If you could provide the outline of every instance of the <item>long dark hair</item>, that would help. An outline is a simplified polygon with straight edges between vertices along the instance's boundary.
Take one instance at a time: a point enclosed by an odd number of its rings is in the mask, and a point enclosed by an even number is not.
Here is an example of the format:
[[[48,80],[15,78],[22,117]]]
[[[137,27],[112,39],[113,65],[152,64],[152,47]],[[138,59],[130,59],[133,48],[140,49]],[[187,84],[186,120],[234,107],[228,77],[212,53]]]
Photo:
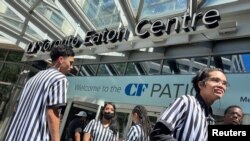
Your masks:
[[[105,109],[107,105],[112,105],[114,109],[114,116],[111,120],[111,125],[110,123],[109,128],[115,133],[113,134],[117,134],[119,130],[119,124],[117,120],[116,112],[116,108],[115,104],[114,104],[110,102],[106,102],[102,108],[100,114],[99,119],[102,120],[103,116],[104,109]]]
[[[145,107],[141,105],[137,105],[137,107],[136,105],[132,111],[133,115],[134,113],[138,113],[137,114],[139,118],[139,124],[141,124],[144,134],[144,140],[146,140],[146,139],[149,135],[151,131],[151,124],[149,118],[147,114],[147,111]]]

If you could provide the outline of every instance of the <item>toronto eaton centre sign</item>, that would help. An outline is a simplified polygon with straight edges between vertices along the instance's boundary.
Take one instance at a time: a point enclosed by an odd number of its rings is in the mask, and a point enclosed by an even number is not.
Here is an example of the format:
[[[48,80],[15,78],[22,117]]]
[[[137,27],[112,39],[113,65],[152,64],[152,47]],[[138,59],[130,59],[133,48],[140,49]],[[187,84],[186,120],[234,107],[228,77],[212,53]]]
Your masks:
[[[191,17],[186,11],[183,16],[177,17],[171,17],[173,18],[155,20],[153,21],[149,19],[143,19],[136,24],[134,31],[137,36],[142,39],[150,38],[148,37],[152,36],[156,36],[157,37],[162,36],[166,36],[170,35],[174,31],[178,34],[180,31],[189,32],[196,30],[197,22],[203,25],[207,28],[214,28],[219,26],[220,17],[219,10],[213,9],[204,13],[200,12],[201,13],[194,13]],[[128,41],[129,36],[131,32],[126,28],[120,28],[117,30],[110,29],[105,29],[99,32],[93,30],[87,32],[84,40],[80,39],[79,37],[75,37],[71,36],[66,38],[62,40],[58,40],[52,41],[46,40],[34,42],[29,43],[26,49],[26,54],[35,54],[39,51],[44,52],[49,51],[55,46],[62,44],[70,45],[74,48],[99,46],[112,44],[117,42]]]

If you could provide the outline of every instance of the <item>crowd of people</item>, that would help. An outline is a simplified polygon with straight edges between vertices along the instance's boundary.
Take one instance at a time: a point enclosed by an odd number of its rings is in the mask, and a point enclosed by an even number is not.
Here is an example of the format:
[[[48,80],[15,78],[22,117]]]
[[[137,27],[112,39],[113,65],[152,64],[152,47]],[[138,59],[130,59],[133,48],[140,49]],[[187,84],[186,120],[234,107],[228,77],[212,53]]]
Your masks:
[[[191,81],[196,92],[196,96],[188,95],[183,95],[179,97],[170,104],[162,114],[156,123],[153,128],[147,114],[147,109],[142,105],[136,105],[132,110],[131,114],[132,124],[123,140],[128,141],[175,141],[194,140],[196,141],[207,140],[208,136],[208,125],[215,125],[215,120],[211,106],[216,101],[223,97],[228,87],[228,81],[225,73],[220,68],[203,68],[195,75]],[[38,73],[29,80],[25,85],[9,127],[5,137],[5,141],[60,141],[60,114],[59,112],[61,107],[66,105],[67,99],[67,95],[68,81],[65,75],[72,69],[75,55],[71,47],[61,45],[52,49],[50,53],[52,63],[51,67]],[[98,119],[92,119],[87,124],[87,112],[81,111],[77,114],[75,119],[70,122],[68,131],[69,137],[67,140],[72,141],[119,141],[119,126],[117,118],[116,107],[114,103],[107,102],[102,108]],[[233,105],[225,109],[223,124],[228,125],[241,125],[244,113],[240,106]]]

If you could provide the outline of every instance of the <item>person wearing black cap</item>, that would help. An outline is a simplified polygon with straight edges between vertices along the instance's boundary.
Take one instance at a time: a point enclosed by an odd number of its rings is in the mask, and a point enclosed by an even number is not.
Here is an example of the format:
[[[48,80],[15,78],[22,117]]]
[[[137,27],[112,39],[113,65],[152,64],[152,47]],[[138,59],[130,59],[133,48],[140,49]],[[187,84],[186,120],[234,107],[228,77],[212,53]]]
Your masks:
[[[82,141],[83,137],[83,133],[84,135],[83,131],[86,125],[87,115],[88,114],[84,111],[81,111],[77,114],[75,114],[76,118],[71,121],[69,125],[68,132],[69,130],[69,137],[68,141]]]

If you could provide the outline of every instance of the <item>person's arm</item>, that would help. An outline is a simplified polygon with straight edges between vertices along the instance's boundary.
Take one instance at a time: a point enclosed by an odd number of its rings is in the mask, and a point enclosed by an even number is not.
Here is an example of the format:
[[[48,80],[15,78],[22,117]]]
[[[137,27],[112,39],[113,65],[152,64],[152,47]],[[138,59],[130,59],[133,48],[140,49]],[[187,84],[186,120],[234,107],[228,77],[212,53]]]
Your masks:
[[[81,134],[83,131],[82,132],[82,128],[81,124],[83,123],[78,123],[80,122],[76,123],[77,125],[75,126],[77,126],[74,130],[74,137],[75,141],[82,141],[81,138]]]
[[[86,132],[84,134],[83,141],[90,141],[91,137],[91,134]]]
[[[173,134],[171,130],[172,130],[171,127],[170,127],[165,123],[163,122],[165,121],[158,121],[155,125],[153,130],[150,135],[150,140],[155,141],[177,141],[177,140],[173,138],[172,134]]]
[[[75,137],[75,141],[82,141],[80,140],[81,136],[80,138],[81,135],[80,132],[75,132],[74,137]]]
[[[51,141],[60,141],[60,131],[59,133],[60,127],[60,119],[59,115],[58,108],[54,108],[56,107],[52,108],[48,108],[47,111],[47,118],[48,126],[51,138]]]
[[[160,120],[156,123],[150,135],[150,140],[155,141],[177,141],[173,136],[174,132],[174,128],[176,127],[178,123],[182,123],[183,118],[185,117],[186,111],[185,101],[183,97],[179,97],[171,104],[170,105],[161,116]]]
[[[84,131],[83,141],[90,141],[91,139],[91,134],[92,130],[95,125],[96,121],[94,119],[92,120],[88,123],[84,129],[84,130],[83,133]]]

